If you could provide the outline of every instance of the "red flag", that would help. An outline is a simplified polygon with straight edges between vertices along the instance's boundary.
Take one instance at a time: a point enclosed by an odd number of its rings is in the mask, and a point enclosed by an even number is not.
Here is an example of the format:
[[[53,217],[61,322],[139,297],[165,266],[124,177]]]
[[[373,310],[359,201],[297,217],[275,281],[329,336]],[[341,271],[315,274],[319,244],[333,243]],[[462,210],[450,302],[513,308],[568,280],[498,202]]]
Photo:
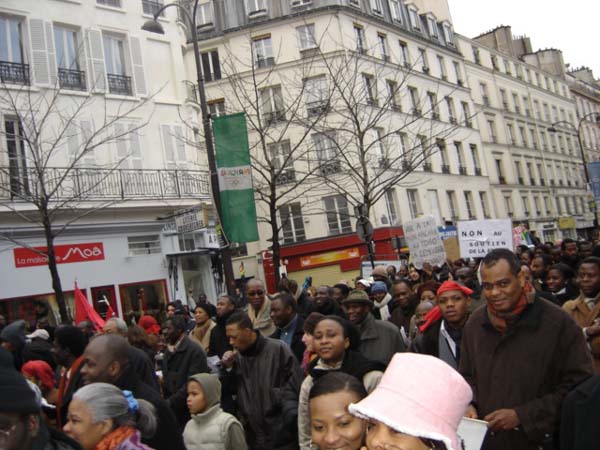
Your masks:
[[[89,320],[97,330],[101,330],[104,326],[105,322],[100,316],[88,302],[85,296],[75,282],[75,323],[77,324],[85,320]]]

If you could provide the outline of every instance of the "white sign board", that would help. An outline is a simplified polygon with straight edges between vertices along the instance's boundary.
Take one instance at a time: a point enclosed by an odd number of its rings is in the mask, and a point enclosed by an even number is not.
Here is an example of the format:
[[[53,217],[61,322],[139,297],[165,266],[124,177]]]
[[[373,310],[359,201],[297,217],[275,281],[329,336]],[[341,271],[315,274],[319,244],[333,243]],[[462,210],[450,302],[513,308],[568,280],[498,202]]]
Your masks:
[[[189,233],[193,231],[201,229],[206,228],[207,224],[206,226],[204,219],[204,212],[201,207],[197,207],[186,211],[176,216],[175,217],[176,228],[178,233]]]
[[[496,219],[492,220],[459,221],[457,225],[461,258],[479,258],[483,257],[493,249],[502,248],[513,250],[512,224],[510,219]]]
[[[410,221],[403,225],[404,235],[410,251],[410,261],[416,268],[421,269],[424,263],[428,263],[440,266],[444,264],[446,260],[445,248],[441,239],[436,221],[434,217],[424,217]]]

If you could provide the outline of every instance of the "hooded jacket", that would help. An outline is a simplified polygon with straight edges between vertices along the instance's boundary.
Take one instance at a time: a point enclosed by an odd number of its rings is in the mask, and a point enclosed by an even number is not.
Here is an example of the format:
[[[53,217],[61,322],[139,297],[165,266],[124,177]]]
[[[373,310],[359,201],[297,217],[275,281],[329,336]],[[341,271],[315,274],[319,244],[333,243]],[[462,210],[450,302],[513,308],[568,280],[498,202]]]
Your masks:
[[[223,411],[220,405],[221,391],[221,384],[217,376],[213,374],[202,373],[191,376],[189,381],[195,381],[200,384],[205,397],[206,407],[201,413],[193,414],[191,419],[186,425],[183,435],[184,443],[187,450],[246,450],[247,446],[245,440],[243,427],[234,416]]]

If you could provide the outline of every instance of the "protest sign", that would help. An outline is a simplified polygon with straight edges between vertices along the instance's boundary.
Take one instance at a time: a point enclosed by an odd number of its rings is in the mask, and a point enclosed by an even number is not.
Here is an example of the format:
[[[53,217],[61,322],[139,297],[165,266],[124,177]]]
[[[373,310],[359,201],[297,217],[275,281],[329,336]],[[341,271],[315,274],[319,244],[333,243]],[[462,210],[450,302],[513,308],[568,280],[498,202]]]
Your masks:
[[[513,250],[513,237],[511,219],[496,219],[492,220],[458,221],[458,236],[460,247],[460,253],[463,258],[469,258],[483,257],[492,250],[498,248],[505,248]]]
[[[416,268],[421,269],[424,263],[441,266],[446,262],[446,255],[435,219],[432,217],[424,217],[407,222],[403,227],[404,235],[410,250],[410,259]]]

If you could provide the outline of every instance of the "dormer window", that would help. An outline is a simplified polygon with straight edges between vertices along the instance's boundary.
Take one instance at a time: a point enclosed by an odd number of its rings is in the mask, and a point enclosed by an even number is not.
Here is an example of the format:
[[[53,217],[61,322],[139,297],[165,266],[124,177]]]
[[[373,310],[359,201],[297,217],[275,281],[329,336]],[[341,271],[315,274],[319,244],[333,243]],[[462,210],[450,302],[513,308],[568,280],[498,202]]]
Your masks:
[[[434,40],[439,40],[439,33],[437,25],[435,18],[429,17],[428,16],[427,20],[429,31],[431,38],[436,39]]]
[[[420,20],[420,18],[418,12],[415,8],[409,8],[409,16],[411,27],[416,31],[421,31]]]
[[[390,0],[389,2],[392,18],[395,22],[397,22],[401,24],[403,23],[402,16],[400,1],[398,0]]]
[[[248,15],[252,17],[265,15],[267,11],[266,6],[266,0],[246,0],[246,10]]]
[[[443,26],[444,33],[444,37],[447,44],[447,45],[455,47],[454,41],[454,38],[452,26],[450,24],[446,23]]]

